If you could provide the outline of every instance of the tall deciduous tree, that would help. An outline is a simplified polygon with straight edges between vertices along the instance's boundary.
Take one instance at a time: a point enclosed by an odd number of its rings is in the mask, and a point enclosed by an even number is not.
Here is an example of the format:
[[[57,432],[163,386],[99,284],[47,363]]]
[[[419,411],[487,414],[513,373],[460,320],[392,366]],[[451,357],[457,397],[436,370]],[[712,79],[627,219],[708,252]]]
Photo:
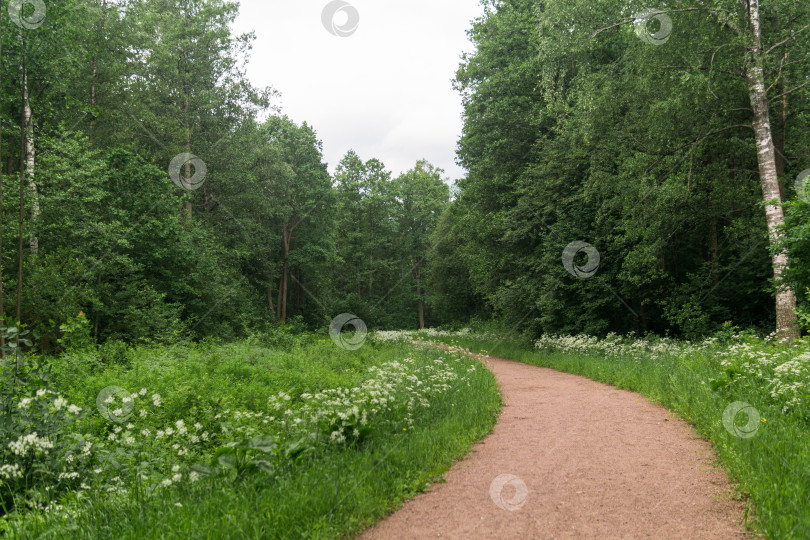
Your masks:
[[[782,206],[783,200],[779,183],[769,101],[765,80],[764,65],[766,52],[763,48],[762,31],[762,23],[759,0],[747,0],[749,55],[746,61],[746,73],[753,117],[753,123],[756,140],[758,162],[770,242],[773,250],[772,261],[774,275],[776,282],[776,332],[782,339],[791,340],[800,337],[796,311],[797,301],[793,288],[784,281],[783,277],[788,266],[788,255],[781,245],[780,236],[785,225],[785,220]]]
[[[422,160],[396,180],[397,192],[401,202],[400,234],[412,269],[414,295],[417,311],[417,322],[420,329],[425,328],[425,315],[424,311],[425,297],[423,274],[431,247],[431,238],[442,213],[449,200],[449,186],[442,180],[443,171]]]
[[[276,225],[281,237],[281,261],[282,265],[277,306],[277,316],[284,323],[287,319],[288,292],[290,284],[291,253],[299,227],[305,227],[322,218],[327,214],[326,210],[331,203],[332,190],[331,179],[322,160],[322,144],[312,129],[305,123],[299,126],[287,118],[273,116],[262,126],[261,133],[269,144],[278,148],[283,165],[276,175],[266,179],[269,193],[276,205],[275,213]]]

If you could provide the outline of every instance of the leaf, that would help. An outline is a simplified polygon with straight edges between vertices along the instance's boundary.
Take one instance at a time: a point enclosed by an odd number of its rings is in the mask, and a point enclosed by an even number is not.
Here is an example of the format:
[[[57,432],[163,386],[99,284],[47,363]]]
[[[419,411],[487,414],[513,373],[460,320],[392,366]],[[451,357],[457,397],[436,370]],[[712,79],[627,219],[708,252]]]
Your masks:
[[[232,468],[236,468],[237,463],[236,456],[232,453],[226,453],[228,454],[223,454],[216,457],[217,463],[224,467]]]
[[[214,470],[210,467],[203,465],[199,464],[191,466],[191,470],[196,473],[203,477],[209,477],[214,475]]]
[[[234,467],[233,463],[235,463],[235,459],[232,457],[230,461],[226,459],[228,456],[232,456],[235,452],[235,449],[231,447],[221,447],[216,450],[211,460],[211,464],[215,466],[218,464],[223,466],[230,467]]]
[[[275,440],[269,439],[254,438],[248,441],[246,448],[247,448],[263,452],[269,452],[273,450],[276,446]]]
[[[274,467],[270,462],[262,460],[258,460],[250,462],[258,468],[268,473],[272,474],[274,471]]]
[[[86,441],[83,435],[78,433],[74,433],[70,436],[80,445],[84,445]]]
[[[308,449],[308,437],[302,437],[289,445],[285,451],[285,455],[289,458],[293,459]]]

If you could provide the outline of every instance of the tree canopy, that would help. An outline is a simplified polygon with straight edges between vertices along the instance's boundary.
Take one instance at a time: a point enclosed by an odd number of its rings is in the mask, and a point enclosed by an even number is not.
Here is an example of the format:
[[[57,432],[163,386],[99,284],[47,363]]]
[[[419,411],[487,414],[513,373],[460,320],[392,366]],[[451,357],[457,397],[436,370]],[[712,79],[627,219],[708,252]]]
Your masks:
[[[529,334],[635,332],[702,336],[727,322],[791,338],[810,323],[807,225],[810,203],[804,184],[810,164],[808,48],[810,5],[797,0],[663,2],[654,9],[635,1],[489,0],[468,33],[476,50],[462,58],[454,83],[465,108],[457,158],[468,174],[452,183],[442,170],[415,155],[413,168],[397,176],[379,160],[348,152],[330,175],[316,127],[289,119],[278,107],[274,88],[255,88],[244,74],[254,36],[231,32],[239,3],[225,0],[69,0],[47,4],[47,18],[34,22],[30,12],[0,18],[0,134],[1,318],[17,319],[41,333],[45,347],[56,347],[60,325],[81,311],[88,316],[96,341],[232,337],[277,324],[324,325],[341,313],[351,313],[377,328],[409,328],[494,319]]]

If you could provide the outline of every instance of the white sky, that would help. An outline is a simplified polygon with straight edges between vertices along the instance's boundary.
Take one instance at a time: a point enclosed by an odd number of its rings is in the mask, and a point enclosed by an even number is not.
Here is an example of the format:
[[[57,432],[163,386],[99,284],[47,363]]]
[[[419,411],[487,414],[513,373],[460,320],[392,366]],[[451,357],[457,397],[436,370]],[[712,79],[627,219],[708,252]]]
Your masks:
[[[416,161],[423,158],[444,169],[450,180],[462,177],[465,173],[455,162],[455,149],[461,130],[461,99],[451,86],[463,52],[474,50],[466,35],[470,21],[484,13],[478,0],[348,0],[361,16],[357,31],[347,38],[331,35],[321,22],[322,11],[330,0],[241,0],[241,12],[234,29],[238,33],[253,30],[257,34],[247,72],[255,86],[272,86],[282,94],[280,104],[283,112],[299,123],[305,121],[314,127],[324,144],[324,154],[331,173],[348,149],[354,149],[364,161],[373,158],[379,159],[396,175],[413,167]],[[338,14],[337,24],[345,23],[345,14]]]

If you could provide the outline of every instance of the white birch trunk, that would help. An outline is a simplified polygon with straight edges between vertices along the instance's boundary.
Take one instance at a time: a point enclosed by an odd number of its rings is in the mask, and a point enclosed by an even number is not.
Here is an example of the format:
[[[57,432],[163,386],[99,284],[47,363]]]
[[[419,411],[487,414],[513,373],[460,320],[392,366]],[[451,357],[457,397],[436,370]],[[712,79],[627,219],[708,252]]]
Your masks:
[[[779,243],[779,228],[784,226],[785,222],[777,170],[775,151],[770,119],[769,104],[764,77],[759,0],[749,0],[749,19],[752,41],[747,68],[747,79],[751,104],[754,117],[753,126],[755,133],[763,198],[766,205],[766,217],[770,243],[772,247]],[[796,308],[797,301],[795,293],[791,287],[783,283],[782,278],[788,266],[787,252],[783,249],[777,249],[772,256],[772,264],[777,286],[776,299],[776,329],[778,337],[784,340],[792,340],[800,337]]]

